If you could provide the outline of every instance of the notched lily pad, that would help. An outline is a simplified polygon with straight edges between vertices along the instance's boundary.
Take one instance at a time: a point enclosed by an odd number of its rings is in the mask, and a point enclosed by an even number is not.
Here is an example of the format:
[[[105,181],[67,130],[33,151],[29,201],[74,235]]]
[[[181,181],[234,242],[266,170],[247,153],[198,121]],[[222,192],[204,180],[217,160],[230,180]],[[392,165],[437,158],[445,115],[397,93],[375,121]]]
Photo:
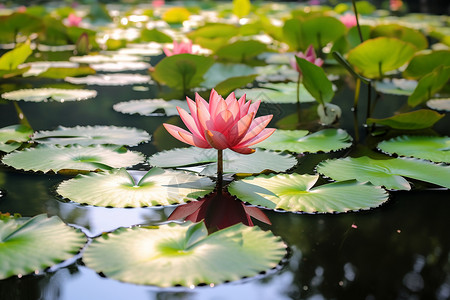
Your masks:
[[[114,105],[113,108],[115,111],[128,114],[134,114],[136,113],[145,116],[158,116],[164,114],[156,112],[159,110],[164,110],[165,115],[169,116],[178,115],[177,106],[184,109],[188,111],[188,106],[186,101],[176,100],[152,99],[143,99],[141,100],[133,100],[121,102]]]
[[[171,224],[163,225],[158,228],[136,228],[122,229],[96,239],[89,246],[84,253],[83,260],[87,266],[113,279],[136,284],[151,285],[166,287],[178,285],[192,287],[201,284],[214,285],[253,276],[276,267],[286,254],[286,245],[269,231],[263,231],[257,227],[247,227],[240,224],[221,230],[209,235],[203,223],[194,224],[189,226]]]
[[[118,86],[140,84],[151,83],[150,76],[137,74],[116,73],[118,74],[110,74],[106,75],[106,74],[91,75],[84,77],[66,77],[65,80],[66,81],[73,84],[85,84],[89,85],[112,86]]]
[[[352,138],[345,130],[339,129],[325,129],[314,133],[308,134],[309,132],[305,130],[285,130],[277,129],[269,138],[258,144],[259,147],[271,150],[286,151],[301,153],[307,153],[328,152],[341,150],[350,147],[352,144]]]
[[[379,143],[377,147],[380,150],[386,153],[395,154],[402,156],[412,157],[429,160],[435,162],[441,162],[450,163],[450,137],[421,136],[400,136],[395,138]]]
[[[367,157],[354,158],[348,157],[343,159],[334,159],[323,161],[318,165],[317,170],[319,173],[338,181],[352,180],[355,179],[361,182],[370,182],[374,185],[384,186],[388,189],[399,190],[410,190],[411,187],[407,180],[402,177],[407,177],[450,188],[450,166],[440,165],[426,161],[417,159],[410,159],[397,158],[382,160],[377,160]]]
[[[32,137],[33,141],[43,144],[49,144],[62,145],[62,146],[75,144],[84,146],[93,145],[109,144],[118,145],[136,146],[140,143],[149,141],[151,137],[146,131],[129,127],[105,126],[78,126],[71,128],[60,126],[55,130],[51,131],[41,131],[34,133]]]
[[[223,171],[230,174],[241,173],[250,174],[259,173],[268,170],[276,172],[281,172],[291,168],[297,164],[297,160],[293,156],[274,152],[257,149],[255,153],[248,155],[240,154],[225,148],[223,155]],[[197,166],[197,168],[191,170],[200,172],[201,175],[210,176],[215,176],[217,168],[217,150],[213,149],[204,149],[193,147],[188,148],[181,148],[160,152],[155,154],[149,158],[149,162],[152,166],[163,167],[182,167]]]
[[[140,207],[170,205],[184,203],[187,201],[192,201],[209,193],[214,189],[214,183],[208,178],[199,176],[192,173],[154,168],[147,172],[143,171],[128,171],[123,168],[107,172],[93,173],[86,175],[80,175],[77,177],[63,182],[58,186],[57,191],[60,195],[75,202],[97,206],[110,207]]]
[[[319,177],[318,175],[282,174],[277,175],[261,175],[232,182],[229,188],[229,192],[235,195],[241,200],[250,204],[260,206],[271,209],[280,209],[293,212],[324,213],[346,212],[350,211],[365,210],[379,206],[389,199],[386,191],[381,188],[365,183],[360,183],[353,181],[337,182],[314,187]]]
[[[93,90],[79,89],[69,89],[47,88],[38,88],[34,89],[25,89],[8,92],[1,95],[2,98],[9,100],[19,101],[20,100],[32,102],[41,102],[54,101],[58,102],[73,101],[79,101],[88,99],[93,98],[97,96],[97,91]]]
[[[15,275],[20,276],[39,271],[73,257],[84,245],[86,241],[84,234],[66,225],[56,216],[48,218],[46,215],[39,215],[32,218],[26,218],[4,217],[0,218],[0,280]]]
[[[107,147],[98,145],[91,147],[74,146],[72,147],[63,147],[52,145],[42,145],[35,148],[28,148],[21,151],[12,152],[4,156],[2,160],[3,164],[10,166],[16,169],[28,171],[41,171],[45,173],[50,171],[57,172],[62,170],[83,171],[94,171],[100,169],[106,169],[126,167],[132,166],[144,162],[144,156],[138,152],[127,151],[121,153],[117,151],[117,147]]]
[[[20,147],[23,143],[28,141],[33,133],[32,129],[24,125],[13,125],[1,128],[0,129],[0,151],[6,152],[10,152],[15,150]]]

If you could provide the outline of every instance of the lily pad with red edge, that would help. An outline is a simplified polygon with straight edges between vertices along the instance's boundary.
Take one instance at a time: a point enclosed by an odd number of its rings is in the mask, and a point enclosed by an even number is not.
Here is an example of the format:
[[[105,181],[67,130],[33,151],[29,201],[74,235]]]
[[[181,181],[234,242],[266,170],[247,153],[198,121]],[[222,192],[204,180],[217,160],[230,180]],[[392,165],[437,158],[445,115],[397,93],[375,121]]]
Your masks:
[[[380,150],[386,153],[402,156],[412,157],[429,160],[434,162],[438,162],[450,163],[450,137],[424,136],[400,136],[395,138],[379,143],[377,147]]]
[[[388,189],[397,190],[411,190],[411,185],[404,177],[410,178],[449,188],[450,188],[450,166],[439,164],[435,164],[431,162],[418,159],[405,158],[375,159],[363,156],[364,157],[353,158],[349,157],[341,159],[331,159],[321,162],[317,167],[318,172],[334,180],[341,181],[351,180],[355,179],[361,182],[369,182],[375,185],[383,186]]]
[[[257,145],[259,147],[271,150],[286,151],[301,153],[307,153],[328,152],[341,150],[350,147],[352,144],[352,138],[345,130],[339,129],[325,129],[314,133],[310,133],[306,130],[284,130],[278,129],[268,138]]]
[[[320,175],[281,174],[276,175],[261,175],[232,182],[229,188],[230,193],[234,195],[239,199],[252,205],[256,205],[270,209],[279,209],[292,212],[321,213],[329,213],[365,210],[377,207],[381,205],[388,200],[388,195],[386,191],[379,187],[364,183],[359,183],[355,181],[350,181],[338,182],[315,186]]]
[[[277,267],[286,254],[286,245],[269,231],[263,231],[257,227],[249,227],[239,224],[213,233],[209,235],[203,223],[193,224],[189,223],[182,225],[172,223],[157,227],[147,228],[143,227],[123,228],[96,238],[83,253],[83,260],[86,266],[112,279],[135,284],[168,287],[180,285],[193,288],[198,285],[204,284],[212,286],[226,282],[239,280],[244,277],[251,277]]]
[[[32,273],[36,273],[44,269],[71,258],[83,247],[86,242],[86,238],[83,233],[68,226],[55,216],[49,218],[45,215],[41,214],[31,218],[19,218],[0,215],[0,280],[15,275],[21,276]]]
[[[2,158],[2,163],[16,169],[28,171],[40,171],[46,173],[50,171],[57,172],[64,171],[81,172],[86,171],[107,170],[114,168],[128,167],[144,162],[144,156],[140,153],[122,149],[116,146],[114,147],[98,146],[84,147],[80,146],[66,147],[51,145],[42,145],[35,148],[27,148],[23,150],[11,152]]]
[[[259,173],[268,170],[279,172],[285,171],[293,167],[297,164],[296,158],[290,155],[256,149],[255,153],[247,155],[241,154],[225,149],[223,153],[223,172],[230,174],[242,173],[247,174]],[[148,158],[148,162],[153,166],[164,168],[181,168],[199,172],[200,175],[211,176],[215,176],[217,169],[217,149],[204,149],[193,147],[189,148],[180,148],[157,153]]]
[[[107,172],[93,173],[85,175],[81,175],[69,180],[62,182],[57,189],[57,193],[69,200],[83,204],[106,207],[134,207],[161,206],[184,203],[195,200],[199,197],[203,197],[214,189],[214,183],[208,178],[199,176],[193,173],[183,171],[165,170],[157,168],[153,168],[149,171],[128,171],[123,168]]]

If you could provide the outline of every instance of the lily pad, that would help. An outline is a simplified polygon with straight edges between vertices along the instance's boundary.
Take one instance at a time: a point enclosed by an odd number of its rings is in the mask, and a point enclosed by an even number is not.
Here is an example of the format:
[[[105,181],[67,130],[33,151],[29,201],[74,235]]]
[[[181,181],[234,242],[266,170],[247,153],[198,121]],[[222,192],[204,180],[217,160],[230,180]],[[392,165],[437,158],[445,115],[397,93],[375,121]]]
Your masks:
[[[127,229],[120,229],[114,232],[95,239],[84,252],[83,260],[87,266],[113,279],[136,284],[154,285],[164,287],[179,285],[193,288],[197,285],[202,284],[214,285],[256,275],[260,272],[275,268],[286,254],[286,247],[280,239],[268,231],[263,231],[257,227],[247,227],[240,224],[221,230],[209,235],[203,223],[194,224],[189,226],[176,225],[172,223],[155,228],[143,228],[135,227]]]
[[[146,75],[136,74],[119,73],[115,74],[105,74],[91,75],[83,77],[66,77],[65,80],[66,81],[73,84],[85,84],[89,85],[112,86],[116,86],[131,85],[138,84],[151,83],[150,77]]]
[[[444,111],[450,111],[450,99],[448,98],[444,98],[440,99],[432,99],[428,101],[426,103],[428,107],[435,110]]]
[[[142,58],[138,56],[127,55],[123,54],[117,54],[113,55],[94,55],[76,56],[70,57],[69,61],[73,62],[89,64],[94,63],[106,63],[127,62],[137,62],[142,60]]]
[[[422,109],[421,110],[411,111],[413,112],[402,113],[395,115],[391,117],[381,119],[369,118],[367,120],[367,125],[374,124],[378,124],[388,126],[395,129],[408,130],[416,130],[421,129],[428,128],[434,125],[439,120],[445,116],[432,110]]]
[[[450,188],[450,166],[439,165],[424,160],[396,158],[383,160],[377,160],[367,157],[354,158],[348,157],[343,159],[333,159],[324,161],[319,164],[317,168],[318,172],[337,181],[342,181],[355,179],[361,182],[370,182],[374,185],[384,186],[388,189],[399,190],[410,190],[411,187],[407,180],[402,177],[407,177]]]
[[[147,172],[143,171],[128,171],[122,168],[113,170],[108,172],[92,173],[87,175],[80,175],[75,178],[63,182],[57,187],[57,192],[62,196],[75,202],[97,206],[112,207],[141,207],[179,204],[188,201],[192,201],[209,193],[214,189],[214,183],[208,178],[199,176],[192,173],[154,168]]]
[[[205,81],[200,85],[209,89],[214,88],[218,84],[223,81],[232,77],[251,75],[256,73],[255,69],[246,65],[242,64],[232,64],[215,63],[211,67],[204,75]]]
[[[311,134],[306,130],[284,130],[278,129],[268,138],[257,145],[259,147],[271,150],[286,151],[301,153],[307,153],[328,152],[341,150],[352,146],[352,138],[345,130],[339,129],[325,129]]]
[[[108,72],[116,72],[131,71],[146,70],[152,66],[148,63],[144,62],[106,62],[102,63],[96,63],[90,64],[90,67],[97,71]]]
[[[413,92],[408,98],[408,105],[414,107],[420,104],[425,102],[430,99],[445,86],[450,78],[450,65],[448,66],[442,66],[438,67],[420,79],[417,86]]]
[[[22,75],[25,77],[32,76],[36,76],[46,71],[51,68],[78,68],[79,64],[77,63],[65,61],[38,61],[34,62],[31,62],[23,64],[20,66],[26,67],[30,67],[30,68],[27,72]]]
[[[320,175],[280,174],[277,175],[261,175],[232,182],[229,188],[229,192],[235,195],[241,200],[250,204],[265,207],[271,209],[280,209],[293,212],[324,213],[346,212],[350,211],[365,210],[379,206],[388,200],[388,195],[386,191],[379,187],[364,183],[360,183],[353,181],[337,182],[314,187]]]
[[[286,155],[269,151],[265,151],[257,149],[253,154],[247,155],[237,153],[227,149],[223,152],[223,172],[232,174],[237,173],[253,174],[269,170],[277,172],[281,172],[291,168],[297,164],[297,160],[292,155]],[[193,147],[188,148],[181,148],[160,152],[153,155],[149,158],[149,162],[152,166],[163,167],[184,167],[196,165],[200,167],[200,174],[207,176],[215,176],[217,168],[217,150],[213,149],[204,149]]]
[[[188,106],[186,101],[176,100],[152,99],[144,99],[140,100],[132,100],[118,103],[113,106],[113,110],[123,113],[132,114],[136,113],[145,116],[154,116],[162,115],[164,114],[156,112],[159,110],[163,110],[166,116],[171,116],[178,115],[177,107],[184,108],[182,109],[188,110]]]
[[[429,160],[435,162],[441,162],[450,163],[450,137],[422,136],[400,136],[395,138],[379,143],[377,147],[381,151],[392,154],[396,154],[402,156],[412,157]]]
[[[0,128],[0,151],[6,152],[10,152],[15,150],[21,146],[23,142],[30,140],[30,137],[33,133],[32,129],[24,125],[12,125],[6,127]]]
[[[244,89],[239,89],[235,91],[236,96],[240,97],[245,93],[247,99],[258,100],[268,103],[281,103],[279,104],[297,103],[297,83],[292,82],[290,83],[273,83],[261,84],[260,88]],[[309,93],[303,85],[301,85],[300,90],[300,102],[304,103],[309,102],[314,102],[315,98]]]
[[[230,44],[228,44],[218,49],[215,54],[221,59],[228,61],[239,63],[243,63],[247,62],[262,53],[268,51],[267,45],[264,44],[258,41],[252,40],[241,40]]]
[[[85,146],[91,145],[106,144],[120,145],[135,146],[143,142],[147,142],[150,140],[150,136],[146,131],[128,127],[106,126],[78,126],[71,128],[60,126],[56,130],[50,131],[41,131],[34,133],[32,137],[33,141],[43,144],[49,144],[62,145],[62,146],[75,144]]]
[[[126,167],[132,166],[143,162],[144,158],[142,154],[137,152],[127,151],[123,153],[118,152],[112,147],[107,147],[98,145],[93,147],[85,147],[79,146],[67,147],[63,147],[52,145],[43,145],[35,148],[28,148],[21,151],[12,152],[4,156],[2,160],[3,163],[16,169],[22,169],[26,171],[41,171],[45,173],[50,171],[57,172],[64,170],[85,171],[94,171],[100,169],[106,169]]]
[[[416,48],[411,44],[395,38],[379,37],[380,38],[371,39],[366,41],[349,51],[347,60],[353,65],[361,75],[370,78],[382,78],[386,72],[395,70],[401,67],[411,59],[416,51]]]
[[[400,40],[413,44],[418,50],[422,50],[428,48],[428,43],[427,39],[423,33],[418,30],[397,24],[382,24],[375,27],[371,29],[371,37],[382,37],[380,36],[396,38]]]
[[[68,89],[46,88],[38,88],[34,89],[25,89],[8,92],[1,95],[2,98],[9,100],[13,100],[18,101],[20,100],[32,102],[41,102],[54,101],[58,102],[73,101],[79,101],[88,99],[96,97],[97,91],[93,90],[77,89]]]
[[[433,71],[436,68],[442,65],[446,66],[450,66],[450,51],[446,50],[440,51],[435,51],[428,53],[419,54],[413,57],[405,71],[403,72],[403,76],[407,78],[411,78],[418,79]]]
[[[0,280],[15,275],[20,276],[39,271],[73,257],[84,245],[86,241],[84,234],[66,225],[56,216],[49,218],[45,215],[38,215],[32,218],[24,218],[4,217],[0,218]]]
[[[410,80],[393,78],[392,80],[386,79],[382,81],[376,82],[375,87],[375,89],[379,92],[384,94],[399,95],[404,95],[408,96],[412,94],[417,85],[417,81],[413,80]]]

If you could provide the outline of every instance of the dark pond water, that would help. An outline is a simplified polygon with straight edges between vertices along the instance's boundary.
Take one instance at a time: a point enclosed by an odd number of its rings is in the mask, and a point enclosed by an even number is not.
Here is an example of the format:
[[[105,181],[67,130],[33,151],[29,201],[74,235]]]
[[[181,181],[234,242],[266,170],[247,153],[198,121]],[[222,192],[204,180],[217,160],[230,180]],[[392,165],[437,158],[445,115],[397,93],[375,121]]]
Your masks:
[[[63,300],[124,299],[245,299],[249,300],[280,299],[450,299],[450,219],[447,214],[450,210],[449,190],[429,189],[406,192],[392,192],[389,201],[382,207],[365,212],[330,215],[313,215],[273,212],[266,212],[273,223],[270,229],[290,246],[290,253],[287,261],[281,268],[266,275],[213,287],[199,287],[192,290],[181,288],[166,289],[128,284],[104,278],[84,266],[79,257],[39,274],[0,280],[0,300],[30,299]],[[65,222],[81,228],[90,237],[124,226],[139,224],[155,224],[165,220],[173,208],[113,209],[84,206],[59,201],[54,192],[55,185],[68,178],[61,175],[24,173],[0,165],[0,186],[5,194],[0,200],[0,211],[32,216],[42,213],[60,216]],[[86,101],[59,103],[18,103],[35,130],[50,130],[59,125],[70,127],[77,125],[109,125],[138,127],[153,134],[161,129],[161,125],[168,117],[147,117],[121,114],[112,109],[113,104],[127,100],[159,97],[159,88],[153,85],[146,85],[149,91],[135,91],[132,86],[112,87],[84,86],[98,91],[98,97]],[[350,109],[353,101],[353,94],[350,88],[340,86],[335,102],[342,107],[344,114],[339,126],[354,135],[354,118]],[[405,104],[406,97],[386,97],[378,101],[374,115],[378,117],[388,116]],[[6,80],[0,85],[1,89],[41,87],[54,81],[32,80]],[[13,103],[5,102],[0,105],[0,127],[18,123]],[[168,135],[157,135],[150,143],[131,148],[149,155],[161,149]],[[315,165],[329,156],[322,154],[302,157],[297,172],[312,172]],[[295,110],[295,105],[266,105],[262,107],[275,114],[273,123]],[[434,126],[439,134],[450,134],[449,117]],[[359,112],[359,123],[363,120],[365,109],[363,100]],[[360,137],[364,141],[365,129],[359,125]]]

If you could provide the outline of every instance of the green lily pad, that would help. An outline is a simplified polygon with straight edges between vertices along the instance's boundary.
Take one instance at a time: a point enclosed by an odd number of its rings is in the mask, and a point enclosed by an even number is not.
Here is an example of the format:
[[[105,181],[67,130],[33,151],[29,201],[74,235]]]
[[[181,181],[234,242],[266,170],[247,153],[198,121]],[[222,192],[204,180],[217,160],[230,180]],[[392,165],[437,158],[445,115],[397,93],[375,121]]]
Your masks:
[[[141,207],[179,204],[188,201],[192,201],[209,193],[214,189],[214,183],[208,178],[199,176],[192,173],[154,168],[147,172],[143,171],[128,171],[122,168],[107,172],[91,173],[87,175],[80,175],[75,178],[63,182],[57,187],[57,192],[62,196],[75,202],[97,206],[110,207]]]
[[[401,67],[411,59],[416,51],[415,47],[411,44],[395,38],[379,37],[380,38],[371,39],[366,41],[349,51],[347,59],[357,70],[363,76],[370,78],[382,78],[386,72],[395,70]]]
[[[240,97],[245,93],[247,99],[258,100],[268,103],[281,103],[279,104],[297,103],[297,83],[293,82],[288,83],[273,83],[261,84],[260,88],[244,89],[239,89],[235,91],[236,96]],[[309,93],[303,85],[301,85],[300,90],[300,102],[303,103],[310,102],[314,102],[315,98]]]
[[[218,84],[222,82],[227,79],[234,77],[250,75],[256,74],[255,69],[246,65],[242,64],[232,64],[214,63],[204,76],[205,81],[200,85],[209,89],[214,88]]]
[[[54,101],[58,102],[73,101],[79,101],[88,99],[96,97],[97,91],[93,90],[77,89],[68,89],[46,88],[38,88],[34,89],[25,89],[8,92],[1,95],[2,98],[9,100],[13,100],[18,101],[20,100],[32,102],[41,102]]]
[[[231,77],[221,82],[213,88],[220,94],[223,95],[227,95],[234,91],[238,88],[241,88],[252,83],[256,78],[258,75],[256,74],[252,74],[254,75],[239,76],[235,77]]]
[[[150,140],[150,136],[146,131],[128,127],[106,126],[78,126],[71,128],[60,126],[55,130],[51,131],[41,131],[34,133],[32,137],[33,141],[43,144],[68,145],[73,145],[75,144],[83,146],[102,144],[124,145],[131,146],[135,146],[143,142],[147,142]]]
[[[221,59],[232,62],[243,63],[247,62],[262,53],[268,51],[267,45],[258,41],[252,40],[242,41],[237,41],[233,43],[224,46],[217,50],[215,54]]]
[[[280,174],[276,175],[260,175],[256,177],[252,177],[230,183],[229,192],[237,197],[241,200],[250,204],[265,207],[271,209],[280,209],[293,212],[324,213],[346,212],[350,211],[365,210],[379,206],[388,200],[388,195],[386,191],[381,188],[368,184],[360,183],[353,181],[337,182],[314,187],[320,175]]]
[[[113,110],[123,113],[132,114],[136,113],[145,116],[158,116],[164,114],[156,112],[159,110],[163,110],[165,115],[170,116],[178,115],[178,111],[176,107],[179,107],[188,110],[189,109],[186,101],[176,100],[152,99],[143,99],[141,100],[132,100],[118,103],[113,106]]]
[[[259,173],[268,170],[277,172],[281,172],[291,168],[297,164],[297,160],[292,155],[286,155],[269,151],[265,151],[257,149],[253,154],[248,155],[240,154],[225,148],[223,155],[223,172],[232,174],[237,173],[243,173],[248,174]],[[181,148],[160,152],[153,155],[149,158],[149,163],[153,166],[166,168],[193,166],[196,165],[200,167],[199,174],[207,176],[215,176],[217,169],[217,149],[204,149],[193,147],[188,148]],[[198,171],[196,168],[192,171]]]
[[[345,130],[339,129],[325,129],[311,134],[306,130],[285,130],[277,129],[270,137],[258,144],[259,147],[271,150],[286,151],[301,153],[307,153],[328,152],[341,150],[350,147],[352,144],[352,138]]]
[[[97,71],[106,72],[117,72],[130,71],[147,70],[152,66],[148,63],[144,62],[106,62],[102,63],[94,63],[89,65],[91,68]]]
[[[136,74],[120,73],[114,74],[106,74],[90,75],[83,77],[66,77],[64,80],[70,83],[76,84],[98,85],[103,86],[120,86],[127,85],[142,84],[151,83],[150,77],[146,75]]]
[[[122,54],[116,54],[112,55],[94,55],[76,56],[70,57],[70,61],[72,62],[88,64],[95,63],[105,63],[126,62],[135,62],[140,61],[143,59],[141,57],[137,56]]]
[[[286,254],[286,247],[280,238],[274,236],[271,232],[263,231],[257,227],[247,227],[240,224],[221,230],[209,235],[203,223],[194,224],[189,226],[176,225],[172,223],[155,228],[143,228],[135,227],[127,229],[120,229],[114,232],[95,239],[86,250],[83,255],[83,260],[87,266],[113,279],[136,284],[154,285],[164,287],[179,285],[193,288],[200,284],[214,285],[256,275],[260,272],[275,268]]]
[[[56,216],[49,218],[45,215],[39,215],[32,218],[24,218],[4,217],[0,218],[0,280],[15,275],[20,276],[32,273],[37,273],[41,270],[73,257],[84,245],[86,241],[84,234],[66,225]]]
[[[10,152],[15,150],[21,146],[23,142],[27,142],[30,138],[33,133],[32,129],[24,125],[12,125],[6,127],[0,128],[0,151],[6,152]]]
[[[400,158],[381,160],[377,160],[367,157],[354,158],[348,157],[343,159],[333,159],[324,161],[319,164],[317,168],[318,172],[337,181],[351,180],[355,179],[361,182],[369,181],[374,185],[384,186],[388,189],[399,190],[410,190],[411,187],[407,180],[402,177],[407,177],[450,188],[450,166],[439,165],[427,161],[416,159],[406,159]]]
[[[12,50],[9,51],[4,54],[0,57],[0,70],[9,70],[9,71],[17,69],[19,65],[23,63],[28,57],[32,52],[30,45],[30,41],[27,41],[27,42],[18,46]]]
[[[333,17],[329,16],[318,16],[309,18],[304,21],[301,26],[303,42],[303,48],[306,49],[309,45],[313,45],[315,49],[320,49],[329,43],[335,41],[340,37],[344,35],[346,31],[345,25],[337,19]]]
[[[21,151],[12,152],[4,156],[2,160],[3,163],[16,169],[39,171],[46,173],[50,171],[57,172],[63,170],[86,171],[94,171],[100,169],[106,169],[126,167],[132,166],[143,162],[144,158],[142,154],[137,152],[128,151],[121,153],[115,150],[115,148],[102,146],[99,145],[91,147],[74,146],[72,147],[63,147],[52,145],[44,145],[34,148],[28,148]]]
[[[428,107],[435,110],[444,111],[450,111],[450,99],[448,98],[441,98],[437,99],[432,99],[428,101],[426,103]]]
[[[375,87],[375,89],[379,92],[384,94],[399,95],[404,95],[408,96],[412,94],[417,85],[417,81],[413,80],[411,80],[392,78],[394,79],[390,80],[386,79],[382,81],[376,82]]]
[[[428,42],[424,34],[423,34],[418,30],[397,24],[383,24],[372,28],[371,33],[371,38],[378,37],[388,37],[397,38],[400,40],[413,44],[418,50],[422,50],[428,48]]]
[[[34,61],[36,62],[31,62],[20,65],[22,66],[26,66],[31,68],[22,76],[26,77],[31,76],[36,76],[47,71],[48,70],[52,68],[78,68],[80,64],[66,61]]]
[[[414,107],[420,104],[425,102],[430,99],[445,86],[450,78],[450,66],[440,66],[435,69],[420,79],[417,86],[413,92],[408,99],[408,105]]]
[[[439,120],[445,116],[443,115],[431,110],[425,109],[399,114],[391,117],[381,119],[369,118],[367,120],[368,125],[372,124],[376,124],[385,125],[395,129],[408,130],[416,130],[421,129],[428,128],[434,125]]]
[[[430,53],[419,54],[413,57],[405,71],[403,73],[404,78],[411,78],[418,79],[433,71],[436,68],[442,65],[445,66],[450,66],[450,51],[446,50],[442,50],[440,51],[434,51]]]
[[[450,137],[422,136],[400,136],[395,138],[379,143],[377,147],[381,151],[392,154],[396,154],[402,156],[412,157],[429,160],[435,162],[441,162],[450,163]]]

